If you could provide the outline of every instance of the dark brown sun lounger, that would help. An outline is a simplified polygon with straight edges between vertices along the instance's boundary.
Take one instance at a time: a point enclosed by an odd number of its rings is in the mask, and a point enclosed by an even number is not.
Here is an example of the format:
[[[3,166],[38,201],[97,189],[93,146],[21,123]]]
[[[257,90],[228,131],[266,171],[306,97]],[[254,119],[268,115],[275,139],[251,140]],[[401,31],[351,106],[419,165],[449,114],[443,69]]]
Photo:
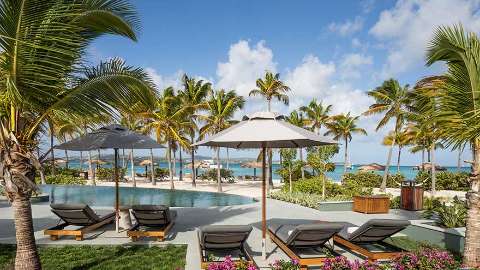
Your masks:
[[[290,258],[299,262],[301,269],[306,269],[308,266],[321,265],[328,255],[323,252],[323,248],[327,248],[326,244],[332,237],[343,229],[345,223],[328,222],[323,223],[316,223],[296,225],[290,224],[269,224],[269,233],[270,237]]]
[[[99,217],[87,204],[51,204],[51,211],[61,219],[63,223],[45,230],[44,231],[44,235],[50,235],[50,240],[58,240],[59,236],[67,235],[74,236],[77,241],[81,241],[86,233],[101,227],[114,221],[115,216],[114,212]],[[81,228],[69,230],[64,228],[68,226],[79,226]]]
[[[171,228],[174,224],[175,219],[177,215],[176,211],[172,210],[167,206],[161,205],[133,205],[132,208],[132,213],[136,220],[136,222],[127,232],[127,236],[131,238],[134,242],[140,237],[156,237],[159,241],[163,241]]]
[[[207,269],[210,263],[218,262],[218,260],[211,260],[211,258],[222,257],[228,255],[232,255],[234,263],[238,263],[240,259],[245,261],[248,263],[255,265],[253,260],[249,252],[246,247],[246,241],[252,230],[252,226],[240,225],[210,225],[208,226],[204,226],[198,229],[198,234],[202,269]],[[238,260],[234,259],[238,256]]]
[[[384,240],[405,229],[411,223],[406,220],[380,219],[372,219],[357,228],[353,227],[353,232],[350,228],[352,227],[346,226],[339,234],[334,237],[334,243],[346,247],[352,251],[361,255],[372,261],[379,260],[386,260],[391,259],[399,255],[405,251],[384,242]]]

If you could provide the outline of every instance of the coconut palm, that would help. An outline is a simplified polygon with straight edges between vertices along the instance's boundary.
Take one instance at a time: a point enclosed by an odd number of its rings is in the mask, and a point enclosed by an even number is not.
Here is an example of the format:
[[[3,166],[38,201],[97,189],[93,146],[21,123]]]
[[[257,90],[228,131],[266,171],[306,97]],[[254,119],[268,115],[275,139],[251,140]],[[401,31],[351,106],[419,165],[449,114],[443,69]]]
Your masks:
[[[401,86],[398,80],[390,79],[383,82],[382,85],[373,90],[369,91],[367,94],[375,99],[375,103],[370,106],[368,110],[363,114],[367,115],[378,114],[383,114],[383,116],[376,128],[377,131],[388,123],[392,119],[394,119],[394,134],[396,134],[402,127],[406,110],[409,103],[409,85]],[[380,190],[385,191],[389,168],[391,160],[393,147],[396,141],[392,139],[392,143],[389,148],[385,170]]]
[[[161,96],[157,99],[154,109],[140,114],[142,116],[146,119],[145,131],[150,132],[154,132],[158,143],[167,143],[167,157],[170,180],[170,188],[174,189],[172,161],[172,147],[178,143],[184,148],[189,147],[189,141],[184,134],[191,129],[191,123],[187,117],[187,110],[182,105],[181,100],[175,94],[173,87],[167,87],[163,92]]]
[[[458,148],[467,143],[471,145],[474,154],[471,178],[471,190],[467,192],[468,210],[468,216],[466,227],[466,235],[463,262],[467,267],[475,267],[480,265],[480,250],[477,245],[480,238],[480,222],[478,218],[480,214],[480,137],[480,116],[479,112],[480,104],[479,94],[480,90],[480,38],[473,32],[466,33],[461,25],[450,27],[438,27],[429,45],[426,57],[427,65],[431,65],[437,62],[446,62],[448,69],[442,86],[444,93],[439,102],[438,124],[442,132],[442,136],[448,145]]]
[[[286,119],[290,124],[303,128],[305,127],[305,123],[306,121],[302,113],[299,113],[299,112],[295,110],[290,113],[290,114]],[[303,157],[303,149],[301,148],[299,148],[299,156],[301,164],[301,176],[303,180],[305,177],[305,173],[303,165],[304,160]]]
[[[265,98],[267,102],[267,109],[270,113],[271,109],[271,102],[274,98],[280,101],[286,105],[290,104],[289,103],[289,97],[285,94],[290,91],[290,88],[281,81],[279,73],[273,74],[272,72],[266,71],[264,79],[260,78],[256,80],[256,88],[249,92],[249,96],[261,96]],[[272,176],[273,172],[272,165],[272,150],[268,148],[268,174],[269,188],[273,188],[273,181]]]
[[[139,118],[135,113],[131,113],[125,112],[120,120],[120,124],[125,127],[132,131],[139,132],[143,131],[144,127],[144,123],[143,119]],[[135,167],[134,160],[134,149],[130,149],[130,155],[129,153],[130,162],[131,178],[133,187],[136,187]],[[125,159],[124,155],[123,153],[122,158]],[[154,181],[154,179],[152,179],[152,184]],[[153,167],[152,170],[153,172]]]
[[[47,119],[62,116],[79,122],[82,118],[96,115],[115,114],[114,108],[126,107],[132,101],[142,100],[145,96],[152,94],[151,88],[137,76],[133,69],[127,68],[117,60],[102,64],[85,75],[79,75],[78,71],[86,48],[96,38],[106,33],[123,35],[135,41],[138,21],[135,11],[128,2],[100,0],[94,1],[46,1],[38,0],[26,1],[4,0],[0,6],[0,47],[3,53],[0,59],[1,106],[0,136],[1,182],[12,205],[15,219],[17,251],[15,269],[41,269],[35,243],[29,197],[36,188],[34,182],[35,170],[41,166],[33,154],[36,145],[31,144],[39,138],[40,127],[46,123]]]
[[[66,142],[68,137],[68,139],[73,139],[75,135],[79,135],[81,132],[79,126],[75,123],[70,122],[68,119],[57,119],[54,124],[57,128],[55,129],[56,133],[56,136],[60,142]],[[65,161],[65,167],[68,168],[69,166],[69,161],[68,150],[64,149]]]
[[[299,107],[301,112],[305,113],[305,123],[307,127],[312,128],[312,130],[318,134],[320,134],[321,127],[326,125],[330,118],[329,114],[333,106],[331,105],[324,106],[322,102],[318,102],[314,99],[306,106]]]
[[[210,91],[211,93],[211,83],[205,82],[202,80],[197,80],[194,78],[188,77],[185,73],[182,79],[183,88],[180,92],[179,95],[182,101],[182,103],[185,107],[189,108],[188,113],[188,117],[192,124],[192,128],[190,132],[190,141],[192,145],[195,141],[196,126],[197,126],[195,117],[198,111],[200,111],[206,107],[206,98]],[[192,182],[192,186],[195,187],[196,185],[195,155],[195,147],[191,147],[190,150],[191,158]]]
[[[343,138],[345,143],[344,154],[344,173],[346,173],[347,168],[346,164],[348,163],[348,144],[352,139],[352,134],[358,134],[367,135],[366,130],[357,126],[357,121],[358,123],[359,116],[351,116],[350,113],[338,115],[332,117],[332,121],[326,124],[328,130],[325,134],[326,136],[333,135],[334,140],[338,140]]]
[[[395,146],[396,144],[398,148],[397,163],[397,173],[400,173],[400,164],[402,149],[406,146],[410,145],[413,141],[415,135],[411,128],[408,128],[408,127],[401,130],[397,133],[390,132],[388,135],[384,137],[382,144],[388,146],[392,145],[392,142],[395,141]]]
[[[207,135],[215,134],[225,129],[238,122],[232,119],[237,111],[243,108],[245,101],[243,97],[236,94],[234,90],[226,92],[226,91],[222,89],[212,93],[207,102],[206,111],[207,115],[198,115],[198,118],[206,124],[199,129],[200,138],[203,138]],[[217,186],[218,192],[222,192],[220,168],[220,159],[219,155],[220,147],[215,148],[216,153],[217,173]]]

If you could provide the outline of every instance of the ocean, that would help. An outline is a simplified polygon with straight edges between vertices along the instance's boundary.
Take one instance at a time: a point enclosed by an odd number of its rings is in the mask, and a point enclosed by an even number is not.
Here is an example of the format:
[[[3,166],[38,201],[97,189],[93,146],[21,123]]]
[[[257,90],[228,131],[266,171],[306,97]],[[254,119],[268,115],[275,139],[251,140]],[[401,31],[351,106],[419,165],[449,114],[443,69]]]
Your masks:
[[[229,167],[233,172],[235,176],[249,175],[253,176],[254,172],[254,169],[241,167],[239,163],[230,163]],[[414,170],[414,166],[400,166],[400,173],[404,175],[408,179],[414,179],[418,172],[418,170]],[[342,165],[336,165],[335,171],[326,173],[328,174],[326,175],[334,181],[340,181],[344,170]],[[145,173],[146,166],[135,166],[135,173]],[[279,179],[280,177],[274,172],[281,167],[279,164],[273,164],[273,172],[274,170],[273,179]],[[78,161],[72,161],[69,163],[69,167],[74,168],[79,168],[80,166]],[[390,166],[390,173],[397,173],[397,166]],[[176,164],[176,173],[178,177],[180,169],[180,164],[178,161]],[[160,162],[159,166],[163,168],[168,168],[167,162]],[[469,172],[471,167],[461,167],[459,171],[464,171]],[[449,171],[458,171],[457,167],[445,167]],[[183,174],[191,172],[190,168],[183,167]],[[356,172],[359,166],[353,166],[352,170],[348,170],[348,172]],[[256,172],[257,177],[261,177],[261,169],[257,169]],[[101,167],[105,167],[109,168],[113,165],[109,163],[110,164],[101,165]],[[131,174],[130,173],[130,166],[127,166],[127,175]],[[88,164],[84,162],[84,169],[88,169]],[[222,163],[222,167],[226,169],[226,163]],[[377,171],[378,174],[383,175],[383,171]],[[199,169],[199,173],[202,173],[203,169]],[[122,162],[120,159],[119,163],[121,167]]]

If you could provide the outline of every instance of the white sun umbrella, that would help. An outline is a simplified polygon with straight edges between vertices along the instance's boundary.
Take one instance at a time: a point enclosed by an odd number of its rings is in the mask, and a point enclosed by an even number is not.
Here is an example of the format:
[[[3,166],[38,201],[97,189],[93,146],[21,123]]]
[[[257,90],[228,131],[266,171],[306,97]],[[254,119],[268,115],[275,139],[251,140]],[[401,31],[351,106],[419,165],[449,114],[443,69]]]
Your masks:
[[[241,122],[202,141],[193,144],[193,146],[199,146],[222,147],[242,149],[249,148],[261,148],[265,154],[267,148],[300,148],[314,146],[337,144],[337,142],[324,136],[320,136],[307,130],[293,125],[285,121],[283,116],[272,112],[258,112],[248,116],[244,116]],[[266,257],[266,194],[266,164],[265,155],[262,155],[262,251],[262,255],[265,260]]]

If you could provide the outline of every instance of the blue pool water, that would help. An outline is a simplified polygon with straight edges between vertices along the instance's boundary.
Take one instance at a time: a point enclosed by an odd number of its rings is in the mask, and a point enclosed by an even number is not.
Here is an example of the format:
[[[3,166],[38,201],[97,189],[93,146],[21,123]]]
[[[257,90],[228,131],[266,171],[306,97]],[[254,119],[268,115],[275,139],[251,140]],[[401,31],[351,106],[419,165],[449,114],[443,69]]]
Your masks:
[[[120,205],[124,205],[129,206],[137,204],[158,204],[176,207],[199,207],[222,206],[248,204],[256,201],[252,198],[242,196],[229,194],[210,192],[175,190],[156,189],[125,187],[120,187]],[[113,207],[115,199],[115,187],[95,186],[63,185],[41,185],[40,188],[42,192],[49,194],[51,203],[82,203],[98,207]]]

